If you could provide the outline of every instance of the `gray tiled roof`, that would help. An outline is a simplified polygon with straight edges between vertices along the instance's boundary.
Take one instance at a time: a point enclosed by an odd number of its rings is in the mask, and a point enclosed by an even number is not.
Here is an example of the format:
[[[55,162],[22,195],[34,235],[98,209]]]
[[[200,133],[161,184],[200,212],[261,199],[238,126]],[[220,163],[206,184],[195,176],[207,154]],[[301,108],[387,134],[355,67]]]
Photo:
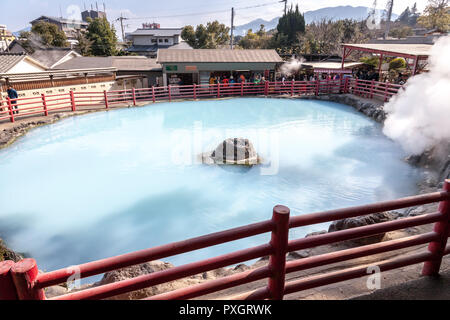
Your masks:
[[[162,66],[156,62],[156,59],[145,58],[139,57],[112,57],[113,63],[113,67],[116,67],[120,71],[145,71],[162,69]]]
[[[177,35],[181,35],[182,31],[182,29],[178,28],[166,28],[164,29],[138,29],[132,33],[128,34],[130,36],[152,36],[165,37],[169,37]]]
[[[112,67],[112,62],[111,57],[76,57],[58,65],[54,69],[64,70],[77,69],[102,68],[107,68]]]
[[[32,21],[31,22],[31,23],[36,22],[42,20],[52,20],[60,23],[75,24],[86,26],[90,25],[89,24],[88,22],[77,20],[68,19],[55,17],[51,16],[46,16],[44,15]]]
[[[34,54],[33,52],[30,56],[34,59],[38,61],[49,68],[51,67],[57,62],[72,51],[70,48],[53,48],[49,49],[35,49]]]
[[[193,49],[189,50],[183,49],[162,49],[158,51],[158,55],[157,62],[162,63],[191,62],[198,63],[218,62],[227,63],[273,63],[284,62],[276,52],[275,50],[237,50],[205,49]]]
[[[365,49],[382,51],[394,53],[403,54],[414,56],[428,56],[433,45],[423,44],[384,44],[380,44],[343,44],[346,46]]]
[[[123,57],[77,57],[56,66],[54,69],[64,70],[75,69],[103,68],[115,67],[119,71],[149,71],[157,69],[161,69],[161,65],[157,64],[155,59],[150,59],[150,58],[135,56],[137,57],[129,56]]]
[[[129,52],[151,52],[156,53],[158,50],[163,49],[193,49],[185,41],[181,41],[180,43],[173,45],[156,44],[150,45],[134,45],[126,49]]]
[[[22,53],[0,53],[0,74],[8,72],[12,68],[26,57],[26,54]]]

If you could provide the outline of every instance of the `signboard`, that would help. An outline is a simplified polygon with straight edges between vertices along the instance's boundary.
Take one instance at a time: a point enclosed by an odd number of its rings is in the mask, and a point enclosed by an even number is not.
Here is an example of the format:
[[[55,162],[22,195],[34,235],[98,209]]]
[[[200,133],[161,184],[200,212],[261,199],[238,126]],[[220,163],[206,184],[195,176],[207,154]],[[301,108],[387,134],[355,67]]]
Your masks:
[[[197,66],[186,66],[185,69],[187,71],[197,71]]]
[[[176,65],[167,65],[166,67],[166,71],[178,71],[178,66]]]
[[[315,68],[314,71],[314,73],[325,73],[342,74],[352,74],[352,70],[340,69],[329,69],[319,68]]]

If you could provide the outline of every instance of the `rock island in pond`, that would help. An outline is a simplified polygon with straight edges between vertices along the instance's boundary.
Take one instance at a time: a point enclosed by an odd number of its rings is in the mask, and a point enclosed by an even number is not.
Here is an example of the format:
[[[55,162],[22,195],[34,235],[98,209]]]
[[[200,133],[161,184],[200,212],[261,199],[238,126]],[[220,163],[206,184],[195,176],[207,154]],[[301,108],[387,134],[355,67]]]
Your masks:
[[[257,165],[262,163],[262,159],[258,155],[252,143],[248,139],[238,138],[234,138],[232,139],[228,139],[222,142],[215,150],[211,152],[203,153],[201,156],[202,163],[210,165],[239,165],[250,166]]]

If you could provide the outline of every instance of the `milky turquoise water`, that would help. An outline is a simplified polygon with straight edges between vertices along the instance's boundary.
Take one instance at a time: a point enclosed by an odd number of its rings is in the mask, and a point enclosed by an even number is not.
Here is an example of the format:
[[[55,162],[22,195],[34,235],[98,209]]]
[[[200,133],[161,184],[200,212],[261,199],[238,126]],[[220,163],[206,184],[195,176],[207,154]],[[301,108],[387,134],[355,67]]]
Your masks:
[[[402,161],[404,155],[399,147],[382,134],[381,126],[345,105],[315,101],[253,98],[210,101],[155,104],[140,108],[124,109],[69,118],[58,123],[33,130],[9,148],[0,151],[0,234],[14,250],[25,252],[36,258],[41,269],[51,270],[159,245],[268,219],[274,206],[280,204],[290,207],[294,215],[363,204],[414,194],[419,173]],[[197,163],[196,155],[202,151],[213,150],[224,138],[245,137],[252,141],[265,162],[263,166],[249,169],[213,167]],[[268,241],[269,234],[163,260],[179,264],[224,253]],[[291,231],[292,238],[328,228],[325,224]]]

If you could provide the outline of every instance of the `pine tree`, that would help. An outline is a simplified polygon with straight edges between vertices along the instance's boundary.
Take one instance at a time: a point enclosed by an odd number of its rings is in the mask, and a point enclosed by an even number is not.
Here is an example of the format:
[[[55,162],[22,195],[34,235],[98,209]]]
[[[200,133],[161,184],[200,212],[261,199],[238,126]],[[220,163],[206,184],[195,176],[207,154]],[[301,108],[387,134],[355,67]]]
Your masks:
[[[90,54],[96,56],[114,56],[117,52],[117,37],[116,32],[113,26],[104,18],[96,18],[93,20],[88,17],[89,25],[87,29],[86,37],[91,43]]]
[[[298,5],[296,5],[295,10],[291,7],[286,14],[281,17],[278,24],[277,28],[278,34],[282,35],[287,36],[287,41],[288,45],[293,45],[298,43],[298,37],[299,33],[304,35],[306,29],[304,15],[300,13]]]

